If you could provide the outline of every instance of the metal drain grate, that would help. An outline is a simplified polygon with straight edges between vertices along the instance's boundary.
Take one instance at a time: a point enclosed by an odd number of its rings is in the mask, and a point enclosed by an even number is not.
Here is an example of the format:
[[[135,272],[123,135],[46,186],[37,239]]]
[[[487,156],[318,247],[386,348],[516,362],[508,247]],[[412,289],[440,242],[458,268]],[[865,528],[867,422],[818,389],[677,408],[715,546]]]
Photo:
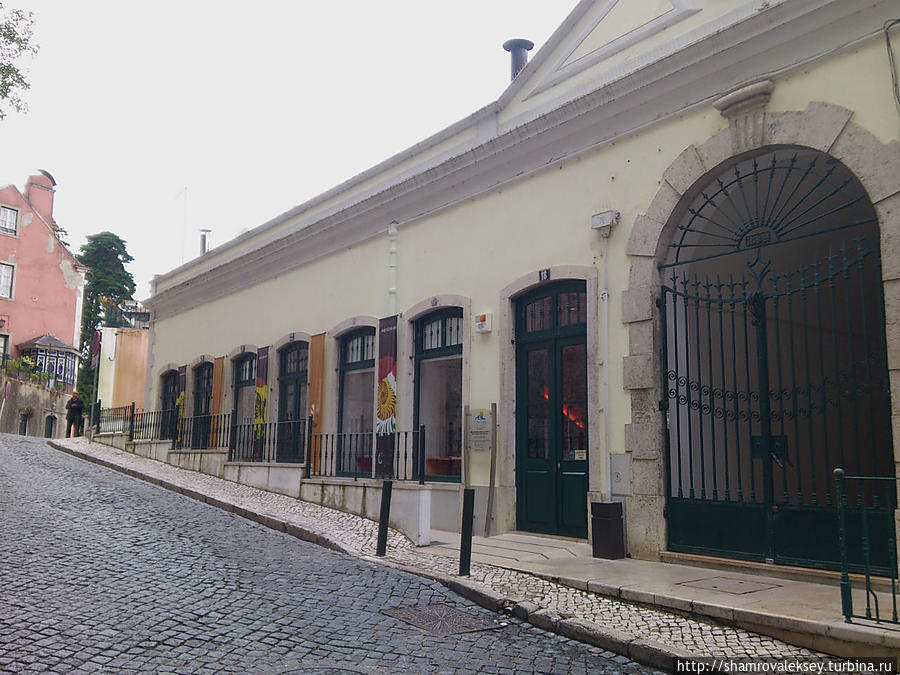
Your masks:
[[[679,582],[680,585],[709,590],[713,590],[738,595],[752,593],[781,587],[780,584],[744,580],[720,576],[685,582]]]
[[[368,671],[348,669],[344,668],[329,666],[307,666],[283,671],[279,671],[279,675],[344,675],[348,674],[353,675],[358,675],[367,673]]]
[[[434,634],[447,635],[495,629],[506,626],[506,622],[495,622],[476,617],[446,604],[434,604],[421,606],[383,609],[382,613],[426,631]]]

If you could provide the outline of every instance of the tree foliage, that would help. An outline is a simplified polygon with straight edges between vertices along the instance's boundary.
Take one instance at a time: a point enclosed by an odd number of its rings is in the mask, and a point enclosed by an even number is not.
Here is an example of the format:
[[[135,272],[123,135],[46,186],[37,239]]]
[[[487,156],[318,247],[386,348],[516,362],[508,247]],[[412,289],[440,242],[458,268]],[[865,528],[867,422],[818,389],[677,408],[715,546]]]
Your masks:
[[[26,105],[21,97],[21,93],[31,88],[23,71],[22,62],[26,56],[36,54],[38,47],[33,41],[33,13],[17,9],[7,9],[0,0],[0,120],[6,116],[8,109],[19,112],[26,110]]]
[[[91,269],[86,273],[81,330],[81,350],[83,359],[78,378],[78,391],[82,393],[85,400],[91,400],[94,373],[90,363],[90,352],[93,335],[100,325],[120,326],[126,324],[121,307],[124,302],[132,299],[136,288],[133,276],[124,266],[134,258],[126,251],[126,242],[110,231],[87,236],[87,243],[81,246],[78,261]]]

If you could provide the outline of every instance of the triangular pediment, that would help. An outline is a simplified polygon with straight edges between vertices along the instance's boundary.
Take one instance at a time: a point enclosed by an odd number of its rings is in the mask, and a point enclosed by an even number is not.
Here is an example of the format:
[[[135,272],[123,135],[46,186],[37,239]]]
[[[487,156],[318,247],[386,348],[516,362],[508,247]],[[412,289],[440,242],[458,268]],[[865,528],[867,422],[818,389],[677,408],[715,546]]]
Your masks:
[[[745,0],[582,0],[527,67],[515,80],[501,99],[501,120],[512,120],[527,114],[529,110],[544,112],[551,106],[593,87],[600,87],[646,64],[682,48],[688,43],[716,31],[719,23],[728,23],[729,15],[743,15],[750,4]],[[772,4],[778,4],[780,0],[771,0]]]
[[[581,29],[567,47],[557,54],[553,65],[536,84],[531,93],[536,94],[623,51],[628,48],[661,32],[700,11],[691,0],[605,0],[597,5],[601,7]]]
[[[642,0],[636,3],[625,0],[607,0],[605,7],[590,23],[574,43],[573,47],[557,66],[557,73],[582,67],[589,63],[598,61],[644,38],[657,33],[698,10],[690,6],[686,0]]]

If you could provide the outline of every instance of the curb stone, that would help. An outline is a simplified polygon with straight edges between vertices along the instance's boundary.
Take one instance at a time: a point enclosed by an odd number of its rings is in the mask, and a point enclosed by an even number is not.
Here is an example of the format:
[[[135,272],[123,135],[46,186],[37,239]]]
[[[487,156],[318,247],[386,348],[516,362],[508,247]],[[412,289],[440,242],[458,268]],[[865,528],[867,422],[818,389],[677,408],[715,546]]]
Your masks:
[[[451,590],[494,612],[499,612],[508,605],[508,600],[504,596],[489,588],[481,584],[459,578],[448,578],[446,585]]]
[[[559,614],[549,609],[540,609],[530,613],[527,618],[528,622],[537,627],[552,632],[558,632],[558,626],[560,619]]]
[[[512,611],[514,616],[527,621],[528,615],[541,609],[540,606],[534,603],[526,601],[520,601],[514,605]]]
[[[641,663],[662,669],[668,672],[674,672],[676,658],[695,658],[695,655],[683,650],[652,640],[639,638],[631,641],[628,645],[627,653],[630,658]]]
[[[629,645],[637,639],[630,634],[611,628],[601,627],[591,622],[578,618],[561,620],[558,625],[560,633],[578,641],[587,643],[615,653],[626,655],[630,654]]]
[[[553,611],[530,602],[510,599],[479,583],[457,577],[452,577],[373,556],[362,555],[325,535],[271,515],[259,513],[233,503],[205,495],[197,491],[85,453],[48,441],[50,447],[80,459],[99,465],[177,493],[305,541],[370,562],[388,566],[440,583],[451,590],[485,608],[498,613],[511,609],[515,616],[541,629],[625,656],[636,662],[673,672],[675,658],[689,658],[693,655],[668,645],[651,640],[635,638],[621,631],[603,627],[580,618],[565,618]]]

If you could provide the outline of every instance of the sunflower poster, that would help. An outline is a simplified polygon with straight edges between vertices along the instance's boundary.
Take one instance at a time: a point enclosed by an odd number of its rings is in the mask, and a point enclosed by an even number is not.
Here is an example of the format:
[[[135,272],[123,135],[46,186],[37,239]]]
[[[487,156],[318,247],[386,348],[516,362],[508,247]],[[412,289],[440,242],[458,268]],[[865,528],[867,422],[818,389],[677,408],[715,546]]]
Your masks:
[[[379,356],[377,374],[378,380],[376,414],[376,475],[380,477],[391,477],[393,473],[394,443],[394,434],[397,428],[396,415],[397,389],[397,315],[379,320]]]

